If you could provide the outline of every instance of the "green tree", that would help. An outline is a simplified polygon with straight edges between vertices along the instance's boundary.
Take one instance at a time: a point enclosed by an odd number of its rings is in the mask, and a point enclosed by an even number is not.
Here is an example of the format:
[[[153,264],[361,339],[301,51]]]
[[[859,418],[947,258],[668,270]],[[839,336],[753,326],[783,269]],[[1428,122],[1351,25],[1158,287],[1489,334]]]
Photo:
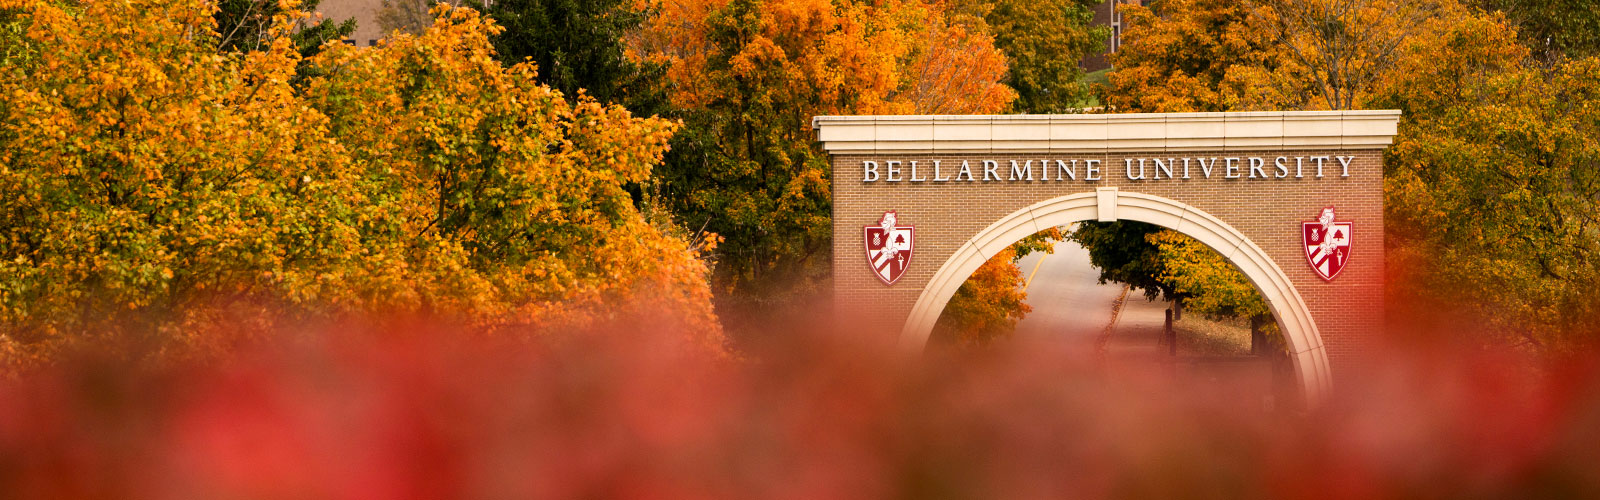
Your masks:
[[[1110,27],[1092,25],[1093,7],[1101,2],[1091,0],[1001,0],[976,2],[972,6],[956,8],[972,11],[987,11],[980,14],[988,30],[995,38],[995,45],[1007,56],[1008,70],[1003,82],[1018,93],[1010,109],[1024,113],[1064,113],[1080,108],[1093,97],[1093,90],[1080,83],[1083,73],[1078,64],[1084,57],[1103,49],[1110,34]]]
[[[1156,247],[1163,269],[1159,279],[1168,284],[1175,294],[1184,297],[1184,307],[1188,310],[1214,316],[1256,318],[1271,316],[1271,312],[1257,288],[1240,272],[1219,253],[1199,241],[1172,230],[1159,230],[1146,236],[1148,242]]]
[[[1164,271],[1160,279],[1170,285],[1179,299],[1182,309],[1212,317],[1245,318],[1250,324],[1252,354],[1282,353],[1283,341],[1272,313],[1260,291],[1233,265],[1214,249],[1192,238],[1172,230],[1162,230],[1146,236],[1148,241],[1157,247]]]
[[[478,8],[506,29],[492,38],[498,56],[507,66],[530,59],[538,65],[540,81],[572,98],[576,97],[581,89],[600,102],[622,105],[637,115],[646,116],[666,114],[665,65],[658,62],[638,60],[628,54],[624,39],[643,24],[651,15],[650,11],[635,10],[630,0],[498,0]]]
[[[659,198],[675,205],[675,211],[687,227],[704,227],[724,238],[716,258],[719,281],[727,287],[723,296],[754,300],[759,308],[773,306],[765,300],[787,301],[790,297],[775,294],[823,275],[831,227],[827,216],[830,205],[827,158],[814,148],[804,129],[807,111],[827,109],[819,89],[795,78],[793,67],[805,54],[778,48],[774,41],[800,42],[794,39],[774,40],[766,36],[770,25],[758,1],[734,0],[705,20],[709,28],[707,41],[712,47],[705,70],[711,87],[697,90],[715,92],[705,106],[684,110],[686,124],[662,174]]]
[[[1600,55],[1600,6],[1593,0],[1475,0],[1475,4],[1485,9],[1503,12],[1518,28],[1519,37],[1525,45],[1544,61],[1563,57],[1579,58]]]
[[[1150,241],[1150,236],[1162,231],[1160,227],[1146,223],[1134,221],[1118,221],[1110,222],[1084,221],[1067,237],[1089,251],[1092,265],[1100,270],[1099,283],[1117,282],[1141,290],[1150,301],[1160,297],[1174,299],[1176,291],[1171,283],[1161,278],[1168,272],[1158,247]]]

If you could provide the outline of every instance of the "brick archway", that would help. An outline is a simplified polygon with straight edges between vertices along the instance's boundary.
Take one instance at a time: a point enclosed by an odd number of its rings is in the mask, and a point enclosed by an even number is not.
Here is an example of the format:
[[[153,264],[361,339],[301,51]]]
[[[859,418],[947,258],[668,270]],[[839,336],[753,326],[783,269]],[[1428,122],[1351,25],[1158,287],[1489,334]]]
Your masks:
[[[1360,358],[1383,327],[1383,152],[1396,132],[1399,111],[1361,111],[965,116],[823,116],[812,121],[831,163],[834,297],[838,311],[863,331],[915,351],[953,291],[987,255],[1043,227],[1080,220],[1138,219],[1185,232],[1228,256],[1264,294],[1287,335],[1305,394],[1312,401],[1326,390],[1346,361]],[[864,228],[877,225],[887,211],[897,212],[897,225],[914,227],[909,261],[895,263],[896,279],[881,279],[871,262]],[[1327,267],[1316,267],[1302,227],[1331,206],[1350,243],[1338,253],[1343,270],[1329,279]]]
[[[1315,401],[1328,389],[1331,378],[1327,356],[1320,334],[1308,308],[1284,271],[1257,245],[1228,224],[1196,208],[1175,200],[1108,187],[1047,200],[1006,215],[969,239],[937,269],[913,305],[899,339],[900,348],[911,353],[920,353],[945,305],[966,279],[991,257],[1022,238],[1048,228],[1062,226],[1075,222],[1129,220],[1149,223],[1180,232],[1208,245],[1235,265],[1260,291],[1283,329],[1298,380],[1308,401]]]

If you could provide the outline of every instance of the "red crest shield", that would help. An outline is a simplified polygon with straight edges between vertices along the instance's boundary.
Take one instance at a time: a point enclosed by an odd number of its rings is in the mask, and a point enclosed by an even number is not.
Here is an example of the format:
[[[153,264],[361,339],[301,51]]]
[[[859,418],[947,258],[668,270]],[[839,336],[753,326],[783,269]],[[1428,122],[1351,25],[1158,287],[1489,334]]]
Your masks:
[[[1332,281],[1348,263],[1353,232],[1353,221],[1336,221],[1333,206],[1324,209],[1317,221],[1302,222],[1303,244],[1308,262],[1313,270],[1325,281]]]
[[[897,226],[897,214],[893,211],[887,211],[877,225],[864,227],[865,244],[868,263],[874,274],[887,285],[892,285],[904,274],[912,256],[914,240],[914,226]]]

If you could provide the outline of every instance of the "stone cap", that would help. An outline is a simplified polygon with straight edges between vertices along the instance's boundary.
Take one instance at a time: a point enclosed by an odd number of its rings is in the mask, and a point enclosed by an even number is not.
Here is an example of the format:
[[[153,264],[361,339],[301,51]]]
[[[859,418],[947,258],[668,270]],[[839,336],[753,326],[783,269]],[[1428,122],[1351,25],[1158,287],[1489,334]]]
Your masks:
[[[829,154],[1017,152],[1072,153],[1076,152],[1335,149],[1381,149],[1391,144],[1401,112],[1397,110],[1351,110],[1343,111],[1305,111],[1023,115],[929,115],[815,116],[811,124]]]

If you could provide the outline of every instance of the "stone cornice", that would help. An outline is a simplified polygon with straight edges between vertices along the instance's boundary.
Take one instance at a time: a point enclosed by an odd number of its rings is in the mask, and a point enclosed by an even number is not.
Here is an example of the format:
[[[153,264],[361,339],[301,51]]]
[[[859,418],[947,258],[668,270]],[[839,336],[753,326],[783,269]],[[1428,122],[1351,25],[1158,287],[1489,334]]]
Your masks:
[[[1016,115],[833,116],[816,116],[811,123],[826,151],[833,154],[1019,152],[1073,153],[1078,152],[1333,149],[1380,149],[1391,144],[1400,114],[1399,110],[1358,110],[1350,111],[1288,111],[1266,112],[1113,114]]]

